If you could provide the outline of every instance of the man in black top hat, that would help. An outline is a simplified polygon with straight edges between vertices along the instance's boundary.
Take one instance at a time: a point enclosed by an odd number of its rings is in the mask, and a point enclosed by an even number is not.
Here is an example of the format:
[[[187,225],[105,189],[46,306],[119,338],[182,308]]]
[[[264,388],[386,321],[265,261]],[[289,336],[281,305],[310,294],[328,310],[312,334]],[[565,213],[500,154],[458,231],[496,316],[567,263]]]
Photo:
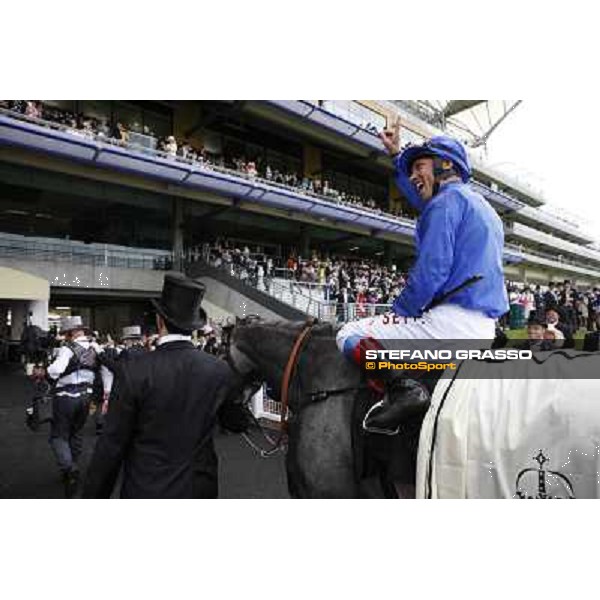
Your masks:
[[[103,435],[98,441],[89,469],[83,497],[110,498],[119,470],[123,465],[123,478],[120,494],[122,498],[196,498],[216,495],[214,485],[207,486],[216,475],[213,460],[212,436],[218,406],[227,393],[231,373],[226,363],[208,354],[196,351],[191,341],[191,333],[205,324],[205,314],[200,305],[205,289],[202,284],[178,274],[166,274],[161,299],[153,302],[157,312],[157,328],[160,336],[157,349],[125,363],[115,378]]]

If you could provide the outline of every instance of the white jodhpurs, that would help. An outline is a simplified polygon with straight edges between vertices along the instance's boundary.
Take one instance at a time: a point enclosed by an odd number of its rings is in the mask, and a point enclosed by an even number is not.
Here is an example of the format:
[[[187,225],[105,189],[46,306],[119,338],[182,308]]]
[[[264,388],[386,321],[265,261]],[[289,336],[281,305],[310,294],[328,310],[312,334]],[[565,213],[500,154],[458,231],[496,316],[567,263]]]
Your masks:
[[[419,318],[406,318],[387,314],[347,323],[339,330],[336,339],[339,350],[348,352],[348,345],[360,339],[369,337],[378,340],[384,348],[391,349],[390,344],[386,345],[386,340],[425,340],[429,339],[442,340],[466,339],[481,340],[489,340],[490,345],[495,336],[495,320],[481,313],[450,304],[445,304],[432,309]],[[410,342],[405,347],[410,350]]]

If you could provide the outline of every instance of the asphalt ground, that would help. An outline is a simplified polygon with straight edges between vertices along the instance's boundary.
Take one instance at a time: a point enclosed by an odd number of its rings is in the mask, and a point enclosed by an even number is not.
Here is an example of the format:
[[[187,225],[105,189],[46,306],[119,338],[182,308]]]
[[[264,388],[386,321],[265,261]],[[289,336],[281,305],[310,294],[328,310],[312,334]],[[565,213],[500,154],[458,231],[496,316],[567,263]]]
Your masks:
[[[33,387],[19,364],[0,364],[0,498],[64,498],[63,488],[48,441],[49,425],[43,425],[38,432],[33,432],[25,426],[25,408],[33,392]],[[261,458],[240,436],[218,432],[215,436],[215,443],[219,459],[219,498],[251,499],[266,498],[272,499],[288,497],[283,454],[279,453],[267,458]],[[80,466],[84,476],[96,441],[94,418],[89,417],[84,428],[84,447]],[[255,432],[254,439],[260,441]]]

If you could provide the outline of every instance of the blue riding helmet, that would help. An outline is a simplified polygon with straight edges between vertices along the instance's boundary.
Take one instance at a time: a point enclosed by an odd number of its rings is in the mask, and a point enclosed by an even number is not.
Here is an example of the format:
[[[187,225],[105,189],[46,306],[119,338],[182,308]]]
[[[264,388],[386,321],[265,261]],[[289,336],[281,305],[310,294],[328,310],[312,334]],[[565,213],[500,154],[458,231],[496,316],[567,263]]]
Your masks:
[[[421,145],[415,146],[410,146],[400,154],[397,164],[397,167],[406,178],[410,178],[412,165],[417,158],[424,157],[435,157],[445,160],[451,161],[463,182],[467,183],[471,176],[471,168],[465,148],[459,141],[447,136],[435,136]]]

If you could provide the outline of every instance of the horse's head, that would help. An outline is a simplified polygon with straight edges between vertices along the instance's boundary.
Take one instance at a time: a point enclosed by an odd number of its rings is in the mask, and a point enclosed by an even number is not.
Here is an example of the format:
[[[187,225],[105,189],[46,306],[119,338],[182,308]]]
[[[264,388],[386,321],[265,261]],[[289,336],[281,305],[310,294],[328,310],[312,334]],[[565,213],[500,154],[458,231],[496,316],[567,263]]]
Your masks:
[[[230,330],[228,336],[229,341],[227,350],[226,359],[234,375],[235,381],[232,387],[232,393],[238,395],[238,401],[247,404],[256,391],[259,389],[263,382],[257,363],[253,358],[253,353],[249,352],[248,345],[244,343],[243,328],[262,321],[258,315],[248,315],[247,317],[241,318],[236,318],[236,324],[230,326]]]

